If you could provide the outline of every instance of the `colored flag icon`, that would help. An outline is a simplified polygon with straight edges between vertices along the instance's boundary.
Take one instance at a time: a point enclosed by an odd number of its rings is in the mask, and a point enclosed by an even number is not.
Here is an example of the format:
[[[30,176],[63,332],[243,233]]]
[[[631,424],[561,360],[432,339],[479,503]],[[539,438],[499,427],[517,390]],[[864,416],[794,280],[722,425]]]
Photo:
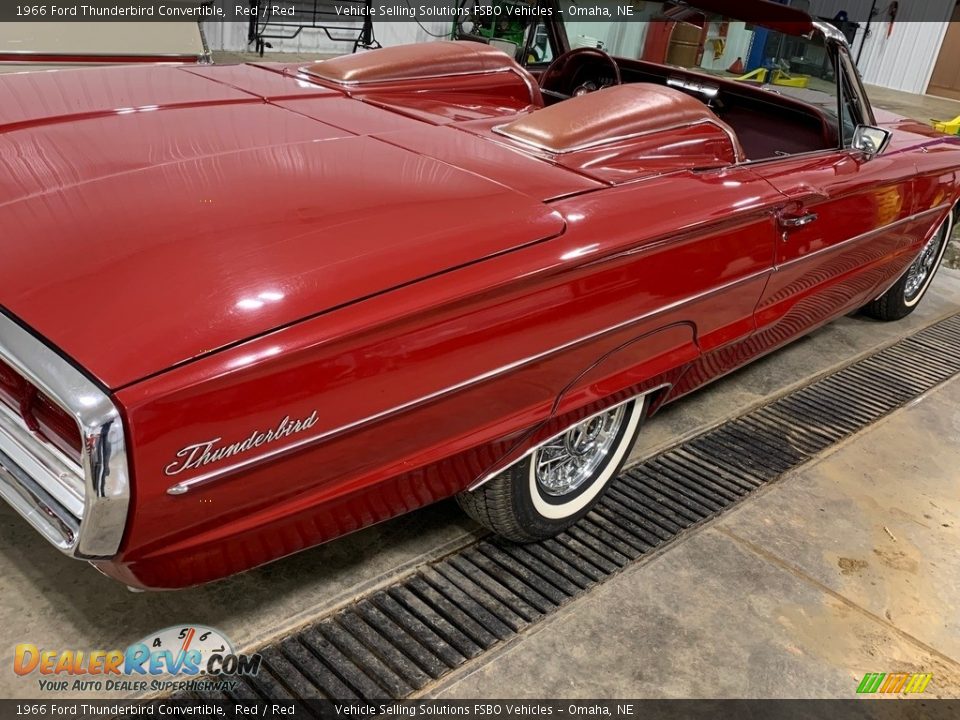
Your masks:
[[[916,694],[924,692],[932,678],[932,673],[866,673],[857,688],[857,694],[871,694],[875,693],[890,694]]]

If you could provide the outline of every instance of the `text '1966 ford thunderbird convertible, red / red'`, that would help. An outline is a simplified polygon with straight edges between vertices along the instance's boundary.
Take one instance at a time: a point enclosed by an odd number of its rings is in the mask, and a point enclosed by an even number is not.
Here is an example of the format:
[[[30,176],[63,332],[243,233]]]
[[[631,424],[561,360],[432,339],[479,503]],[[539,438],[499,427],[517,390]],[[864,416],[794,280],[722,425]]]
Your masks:
[[[523,543],[555,534],[586,514],[622,465],[644,421],[661,406],[854,309],[888,321],[908,314],[924,296],[946,246],[958,196],[959,141],[872,109],[840,32],[781,5],[770,33],[819,53],[821,72],[801,88],[759,85],[704,67],[616,57],[593,45],[573,49],[563,37],[553,59],[530,69],[492,45],[462,40],[396,47],[313,63],[191,67],[135,66],[6,75],[0,83],[0,494],[52,543],[133,588],[180,588],[228,576],[453,495],[471,516],[505,538]],[[729,42],[758,25],[729,22]]]

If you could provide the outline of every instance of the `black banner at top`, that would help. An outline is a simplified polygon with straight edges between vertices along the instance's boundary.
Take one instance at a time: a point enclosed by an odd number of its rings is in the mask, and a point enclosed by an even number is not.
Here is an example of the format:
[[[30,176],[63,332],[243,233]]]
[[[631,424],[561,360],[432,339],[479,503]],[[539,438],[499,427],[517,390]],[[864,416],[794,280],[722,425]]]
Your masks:
[[[53,22],[152,21],[217,22],[244,21],[269,16],[275,22],[310,25],[319,16],[341,18],[345,22],[360,22],[366,15],[376,22],[433,22],[462,20],[468,17],[493,18],[506,21],[527,20],[558,20],[584,22],[650,22],[651,7],[662,4],[637,0],[398,0],[216,0],[25,0],[4,0],[0,5],[0,22]],[[911,22],[946,22],[951,18],[955,0],[907,0],[866,3],[859,0],[828,0],[817,4],[817,15],[826,19],[885,26]],[[801,11],[792,7],[803,3],[779,3],[768,0],[702,0],[700,4],[711,15],[721,13],[733,19],[749,22],[780,22]],[[696,8],[698,0],[690,0],[686,4]],[[666,8],[680,3],[662,3]]]

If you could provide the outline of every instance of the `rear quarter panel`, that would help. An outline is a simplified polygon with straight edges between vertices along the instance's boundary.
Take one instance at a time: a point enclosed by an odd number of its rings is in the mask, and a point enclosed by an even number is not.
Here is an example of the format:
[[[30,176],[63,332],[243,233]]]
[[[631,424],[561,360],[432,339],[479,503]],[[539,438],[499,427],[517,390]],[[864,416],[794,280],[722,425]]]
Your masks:
[[[752,311],[772,264],[773,221],[768,208],[779,197],[767,186],[740,172],[666,177],[553,203],[568,225],[564,235],[316,317],[119,390],[133,446],[134,503],[122,554],[103,570],[134,586],[182,587],[240,571],[457,493],[509,461],[545,435],[616,400],[676,381],[701,352],[733,344],[752,331]],[[315,414],[316,425],[263,453],[260,448],[204,467],[164,474],[183,447],[215,439],[224,446],[276,426],[284,417],[301,418]],[[172,485],[201,479],[182,495],[167,494]],[[299,448],[273,452],[302,441]]]
[[[916,172],[911,187],[911,213],[919,215],[938,207],[942,210],[924,215],[903,235],[904,241],[900,243],[890,258],[882,279],[873,292],[873,296],[879,296],[898,280],[914,260],[934,231],[940,226],[949,208],[955,208],[960,196],[960,138],[938,134],[931,128],[912,121],[905,121],[900,125],[891,127],[894,135],[886,154],[910,164]]]

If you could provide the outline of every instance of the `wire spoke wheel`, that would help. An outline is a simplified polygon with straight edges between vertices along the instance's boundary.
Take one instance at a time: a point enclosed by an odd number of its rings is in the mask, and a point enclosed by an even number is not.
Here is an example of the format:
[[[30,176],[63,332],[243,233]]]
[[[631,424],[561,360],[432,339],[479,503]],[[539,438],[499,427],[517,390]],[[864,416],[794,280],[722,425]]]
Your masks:
[[[540,448],[535,455],[537,482],[545,494],[555,497],[559,497],[573,492],[594,476],[597,469],[608,456],[614,445],[626,410],[622,405],[608,412],[590,418],[570,429],[566,433]]]
[[[938,260],[942,254],[943,246],[948,240],[949,223],[945,223],[934,235],[926,245],[918,258],[908,269],[904,291],[904,297],[907,302],[913,301],[925,287],[928,279],[935,270]]]
[[[457,501],[470,516],[502,537],[517,542],[529,542],[555,536],[588,514],[599,500],[606,487],[624,465],[642,424],[647,408],[647,397],[639,396],[579,421],[558,435],[551,437],[498,474],[481,482],[479,486],[458,494]]]
[[[958,209],[954,208],[946,216],[940,225],[932,234],[912,263],[884,293],[864,306],[863,310],[867,315],[883,321],[893,321],[901,319],[913,312],[929,289],[950,243]]]

